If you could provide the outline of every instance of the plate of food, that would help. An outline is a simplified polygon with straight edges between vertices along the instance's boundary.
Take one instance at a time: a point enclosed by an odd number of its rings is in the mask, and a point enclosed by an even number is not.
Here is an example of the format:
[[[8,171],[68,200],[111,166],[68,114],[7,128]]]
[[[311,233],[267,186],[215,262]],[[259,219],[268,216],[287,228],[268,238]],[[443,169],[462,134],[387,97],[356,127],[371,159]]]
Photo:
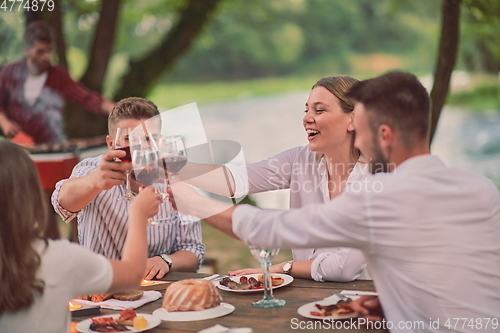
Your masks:
[[[84,333],[105,332],[140,332],[148,330],[157,326],[161,323],[161,320],[153,315],[141,313],[137,313],[133,310],[127,309],[129,310],[124,310],[119,314],[105,315],[91,318],[81,321],[76,325],[76,329],[80,332]]]
[[[236,309],[232,304],[222,302],[217,306],[215,307],[197,311],[176,311],[168,312],[164,307],[160,308],[153,311],[153,315],[158,318],[162,320],[169,321],[196,321],[210,319],[220,317],[227,315],[231,313]]]
[[[324,320],[322,319],[331,319],[336,320],[354,318],[358,316],[358,313],[352,309],[349,305],[353,300],[359,298],[355,296],[345,299],[341,299],[337,296],[331,296],[326,299],[305,304],[298,308],[297,312],[302,316],[307,318]]]
[[[258,292],[264,290],[263,283],[263,274],[247,274],[249,275],[237,276],[232,276],[226,277],[218,281],[217,287],[222,290],[236,292],[245,293]],[[272,284],[273,284],[272,289],[280,288],[289,284],[294,280],[292,276],[285,274],[275,274],[271,274]]]
[[[75,298],[75,299],[80,300],[87,301],[95,303],[100,303],[110,299],[114,299],[124,301],[133,301],[138,300],[142,298],[144,294],[144,290],[131,290],[127,291],[114,293],[108,293],[94,294],[82,295]]]

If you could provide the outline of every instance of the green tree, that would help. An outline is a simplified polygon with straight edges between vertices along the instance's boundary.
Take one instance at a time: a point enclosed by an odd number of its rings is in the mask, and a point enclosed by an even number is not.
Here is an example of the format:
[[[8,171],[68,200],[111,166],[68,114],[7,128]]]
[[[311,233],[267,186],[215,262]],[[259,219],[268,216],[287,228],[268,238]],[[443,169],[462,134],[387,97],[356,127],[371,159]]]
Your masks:
[[[203,28],[210,20],[220,0],[188,0],[174,2],[171,14],[175,14],[175,22],[152,49],[147,51],[143,54],[139,55],[137,59],[130,57],[127,64],[128,72],[122,77],[120,86],[114,96],[114,100],[119,100],[125,97],[132,96],[146,97],[148,93],[163,72],[168,71],[173,64],[188,50],[194,40],[201,32]],[[101,92],[103,83],[109,62],[115,37],[114,35],[121,5],[120,0],[104,0],[90,47],[91,54],[82,82],[94,90]],[[105,119],[99,119],[80,108],[73,107],[66,114],[66,121],[67,131],[71,136],[78,137],[92,136],[107,133],[107,125]]]
[[[467,69],[473,71],[483,71],[487,73],[497,74],[500,70],[500,2],[496,0],[464,0],[463,7],[463,15],[462,19],[463,23],[461,54],[464,63]]]
[[[365,0],[320,0],[302,1],[280,0],[255,0],[251,2],[240,0],[224,1],[213,22],[196,42],[190,52],[181,60],[173,71],[166,74],[166,80],[170,82],[185,82],[217,80],[232,80],[306,73],[319,76],[337,73],[347,74],[352,71],[352,55],[377,53],[416,54],[413,58],[421,64],[430,62],[428,44],[435,40],[434,32],[427,23],[437,21],[439,7],[434,1],[422,2],[382,0],[377,1]]]

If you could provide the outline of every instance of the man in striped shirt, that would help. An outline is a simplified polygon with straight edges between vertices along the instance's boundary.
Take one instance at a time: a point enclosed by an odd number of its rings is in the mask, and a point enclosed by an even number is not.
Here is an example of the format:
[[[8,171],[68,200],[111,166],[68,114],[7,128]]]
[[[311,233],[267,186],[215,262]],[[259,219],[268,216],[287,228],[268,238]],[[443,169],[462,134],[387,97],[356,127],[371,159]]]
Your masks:
[[[120,162],[115,160],[125,156],[125,152],[113,149],[113,140],[117,127],[134,128],[146,120],[159,114],[157,107],[150,101],[141,98],[131,97],[118,102],[108,118],[108,126],[109,134],[106,138],[109,150],[106,154],[81,161],[74,169],[69,179],[59,181],[52,196],[52,203],[57,213],[67,222],[78,216],[79,241],[84,247],[113,259],[119,259],[126,238],[128,201],[116,200],[125,194],[125,171],[131,170],[131,163]],[[203,259],[204,249],[201,239],[201,229],[199,220],[190,216],[181,215],[173,211],[168,203],[162,203],[159,208],[159,213],[152,219],[161,223],[148,228],[149,257],[144,279],[160,278],[170,271],[196,271]],[[131,180],[131,189],[137,193],[139,184]]]

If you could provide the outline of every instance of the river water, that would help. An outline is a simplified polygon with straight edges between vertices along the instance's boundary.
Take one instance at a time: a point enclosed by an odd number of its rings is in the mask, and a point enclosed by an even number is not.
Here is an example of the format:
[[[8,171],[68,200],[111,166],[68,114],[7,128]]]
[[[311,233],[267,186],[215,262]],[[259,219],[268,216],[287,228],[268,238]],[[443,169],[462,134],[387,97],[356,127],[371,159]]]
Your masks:
[[[210,140],[232,140],[241,144],[246,163],[252,163],[272,156],[277,153],[290,148],[307,144],[306,135],[302,125],[302,119],[305,103],[309,92],[296,92],[266,97],[248,98],[210,105],[198,106],[206,136]],[[500,186],[500,111],[473,111],[452,107],[444,107],[432,146],[432,153],[440,157],[449,166],[471,169],[492,179]],[[289,197],[287,191],[273,191],[252,196],[260,207],[282,209],[288,208]]]
[[[500,112],[496,110],[470,111],[454,107],[445,107],[439,121],[438,128],[432,146],[432,153],[442,158],[448,166],[454,166],[469,169],[481,174],[493,180],[499,187],[500,183]]]

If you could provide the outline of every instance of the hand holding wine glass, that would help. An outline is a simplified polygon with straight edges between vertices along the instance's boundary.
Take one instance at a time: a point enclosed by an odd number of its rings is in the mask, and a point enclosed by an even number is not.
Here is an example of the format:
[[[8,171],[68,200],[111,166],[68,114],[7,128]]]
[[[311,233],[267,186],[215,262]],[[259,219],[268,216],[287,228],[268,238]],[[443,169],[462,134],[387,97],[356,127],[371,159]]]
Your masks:
[[[115,138],[113,142],[113,149],[125,151],[126,155],[118,160],[122,162],[126,162],[130,163],[132,160],[130,150],[130,145],[129,136],[133,128],[126,128],[122,127],[116,129]],[[126,171],[126,191],[125,195],[117,199],[120,200],[130,200],[133,198],[133,194],[131,190],[130,183],[130,171]]]
[[[262,248],[255,246],[248,246],[252,254],[261,264],[263,272],[264,288],[264,298],[251,304],[255,307],[259,307],[264,308],[282,306],[286,304],[286,301],[277,299],[274,298],[272,292],[272,284],[271,275],[269,269],[272,259],[279,253],[279,249],[268,249]]]

